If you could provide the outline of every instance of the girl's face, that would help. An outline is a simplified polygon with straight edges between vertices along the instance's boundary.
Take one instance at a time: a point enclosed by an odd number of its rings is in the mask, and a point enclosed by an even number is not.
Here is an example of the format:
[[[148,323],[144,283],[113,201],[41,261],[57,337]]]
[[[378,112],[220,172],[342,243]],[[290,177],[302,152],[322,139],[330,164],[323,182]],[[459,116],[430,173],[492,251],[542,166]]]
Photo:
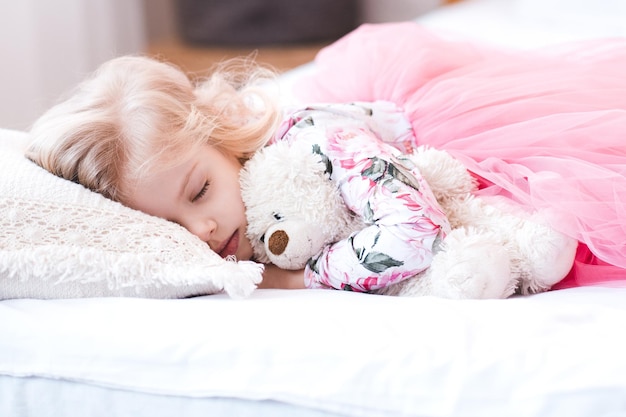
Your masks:
[[[207,243],[213,251],[224,257],[235,255],[238,260],[249,260],[252,255],[251,244],[245,235],[246,225],[245,208],[241,198],[239,179],[240,164],[237,158],[226,155],[210,145],[203,145],[200,150],[180,165],[159,172],[141,180],[136,183],[136,190],[128,204],[133,208],[178,223]]]

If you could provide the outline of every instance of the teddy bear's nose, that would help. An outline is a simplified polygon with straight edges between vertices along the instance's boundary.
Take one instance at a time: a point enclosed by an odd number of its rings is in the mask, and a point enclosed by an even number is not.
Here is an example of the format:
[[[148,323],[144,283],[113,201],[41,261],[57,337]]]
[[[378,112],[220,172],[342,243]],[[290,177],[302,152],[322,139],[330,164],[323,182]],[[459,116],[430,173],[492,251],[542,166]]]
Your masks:
[[[268,243],[268,248],[271,253],[278,256],[282,254],[285,250],[288,244],[289,240],[289,236],[285,231],[281,230],[276,230],[278,231],[273,232],[269,238]]]

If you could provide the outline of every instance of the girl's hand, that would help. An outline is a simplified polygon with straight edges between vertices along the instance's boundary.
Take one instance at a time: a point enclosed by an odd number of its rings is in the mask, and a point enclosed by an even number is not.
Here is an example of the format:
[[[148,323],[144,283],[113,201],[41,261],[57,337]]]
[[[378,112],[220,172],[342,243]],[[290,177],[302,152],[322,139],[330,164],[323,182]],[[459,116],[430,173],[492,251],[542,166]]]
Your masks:
[[[263,275],[263,281],[259,284],[258,288],[263,289],[273,288],[284,289],[304,289],[304,270],[285,270],[271,264],[269,265],[265,265],[265,269]]]

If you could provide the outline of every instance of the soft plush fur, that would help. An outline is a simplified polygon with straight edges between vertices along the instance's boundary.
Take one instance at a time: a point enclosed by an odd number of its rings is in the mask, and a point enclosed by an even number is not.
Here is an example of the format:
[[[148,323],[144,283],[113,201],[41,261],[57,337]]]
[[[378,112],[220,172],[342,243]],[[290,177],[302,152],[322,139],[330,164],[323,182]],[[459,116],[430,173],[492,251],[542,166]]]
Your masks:
[[[257,152],[246,164],[241,174],[241,190],[246,209],[248,224],[247,234],[252,243],[255,259],[263,263],[272,263],[284,269],[298,269],[303,267],[311,256],[317,253],[325,245],[342,239],[354,231],[363,227],[363,223],[346,208],[340,195],[326,172],[326,166],[319,154],[313,153],[311,147],[301,144],[290,145],[286,142],[279,142]]]
[[[382,294],[411,296],[430,295],[452,298],[505,298],[517,292],[524,294],[545,291],[566,276],[573,263],[577,242],[541,223],[538,216],[525,213],[503,199],[490,201],[475,196],[476,184],[462,164],[445,152],[429,148],[419,148],[413,154],[400,156],[400,165],[415,164],[431,187],[434,194],[449,218],[453,230],[441,242],[437,242],[433,262],[429,268],[412,278],[378,291]],[[299,269],[325,246],[348,236],[363,227],[363,221],[346,208],[334,183],[329,179],[324,158],[306,145],[280,142],[258,152],[245,166],[241,176],[242,193],[248,216],[248,232],[257,260],[266,263],[273,263],[285,269]]]

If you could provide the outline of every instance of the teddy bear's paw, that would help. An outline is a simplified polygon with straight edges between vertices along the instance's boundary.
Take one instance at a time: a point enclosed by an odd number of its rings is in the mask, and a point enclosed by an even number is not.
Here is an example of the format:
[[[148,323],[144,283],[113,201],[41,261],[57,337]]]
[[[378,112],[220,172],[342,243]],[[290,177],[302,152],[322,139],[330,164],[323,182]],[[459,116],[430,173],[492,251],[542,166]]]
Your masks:
[[[487,234],[481,235],[474,235],[468,234],[462,229],[456,229],[446,239],[446,245],[444,250],[436,255],[430,268],[433,295],[449,298],[465,299],[506,298],[514,292],[516,284],[511,272],[511,264],[509,256],[505,248],[501,245],[493,242],[493,238]]]
[[[419,146],[413,153],[409,155],[410,160],[417,166],[421,174],[429,185],[436,198],[440,203],[452,201],[465,196],[477,189],[477,184],[475,180],[469,173],[463,164],[447,152],[445,151],[425,146]]]
[[[565,277],[571,269],[573,265],[578,244],[577,240],[573,239],[546,226],[539,224],[528,225],[529,232],[524,234],[524,243],[520,245],[520,253],[524,256],[528,271],[519,282],[519,292],[523,294],[530,294],[545,291]]]

